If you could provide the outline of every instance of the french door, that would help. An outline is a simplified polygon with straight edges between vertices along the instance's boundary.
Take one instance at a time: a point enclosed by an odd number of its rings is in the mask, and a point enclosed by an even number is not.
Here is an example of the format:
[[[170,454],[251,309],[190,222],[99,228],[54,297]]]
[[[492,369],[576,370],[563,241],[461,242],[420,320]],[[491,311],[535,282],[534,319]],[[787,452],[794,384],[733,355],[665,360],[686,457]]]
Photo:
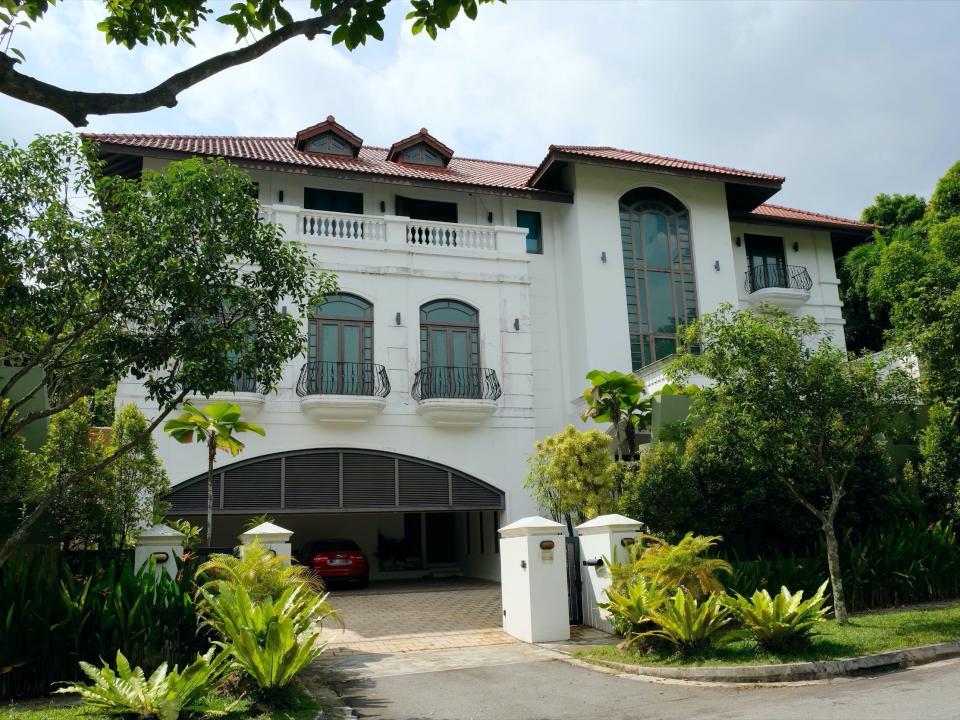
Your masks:
[[[782,237],[755,235],[746,235],[745,239],[749,273],[750,292],[765,288],[787,286],[787,276],[783,241]]]

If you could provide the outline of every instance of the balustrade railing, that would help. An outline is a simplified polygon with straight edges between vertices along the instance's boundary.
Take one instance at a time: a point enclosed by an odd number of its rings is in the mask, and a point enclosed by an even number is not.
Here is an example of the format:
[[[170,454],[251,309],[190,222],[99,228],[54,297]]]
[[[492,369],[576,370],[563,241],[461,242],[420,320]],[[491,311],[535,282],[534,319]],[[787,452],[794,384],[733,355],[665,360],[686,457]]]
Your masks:
[[[781,265],[759,265],[746,271],[745,288],[749,294],[762,289],[771,288],[785,288],[809,291],[812,287],[812,280],[806,268],[801,266]]]
[[[341,395],[364,396],[385,398],[390,392],[391,388],[388,376],[384,366],[375,363],[318,361],[308,361],[301,370],[296,391],[298,396],[302,397],[312,395]]]
[[[479,226],[463,225],[452,223],[416,220],[408,220],[406,228],[406,242],[413,245],[493,251],[497,249],[495,229]]]
[[[299,230],[304,236],[331,239],[356,240],[363,240],[384,242],[386,238],[386,224],[383,220],[361,215],[342,213],[322,213],[305,211],[298,213],[297,222]]]
[[[417,401],[433,399],[464,399],[497,400],[503,393],[494,369],[471,367],[429,366],[422,368],[416,373],[412,390],[412,396]]]

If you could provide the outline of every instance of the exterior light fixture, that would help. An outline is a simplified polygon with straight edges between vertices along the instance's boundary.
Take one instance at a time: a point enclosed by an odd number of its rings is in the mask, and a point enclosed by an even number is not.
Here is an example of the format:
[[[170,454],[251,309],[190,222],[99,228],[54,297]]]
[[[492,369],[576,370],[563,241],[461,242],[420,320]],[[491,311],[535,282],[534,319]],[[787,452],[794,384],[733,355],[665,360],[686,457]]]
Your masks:
[[[520,323],[518,318],[515,318],[513,325],[515,331],[519,331],[520,327]]]
[[[714,267],[715,271],[719,271],[720,269],[720,264],[719,260],[716,260],[714,264]]]
[[[395,318],[395,322],[397,326],[401,325],[401,313],[397,311]]]
[[[737,247],[740,247],[742,243],[741,237],[739,236],[738,235],[735,239],[735,243]]]
[[[602,263],[606,263],[607,261],[606,251],[602,251],[601,254],[601,261]]]
[[[582,562],[583,566],[600,568],[604,566],[604,561],[602,557],[591,560],[583,560]]]
[[[279,189],[278,194],[278,202],[283,203],[284,199],[284,191]]]
[[[799,244],[798,242],[794,242],[793,245],[793,250],[796,252],[800,251],[799,250]]]
[[[379,206],[380,204],[380,210],[381,212],[385,212],[386,208],[386,204],[385,201],[380,201]]]
[[[166,552],[159,551],[152,553],[152,557],[158,565],[167,562],[169,558],[169,554]]]
[[[539,543],[540,550],[553,550],[555,546],[555,542],[552,540],[544,540]]]
[[[630,537],[626,537],[621,539],[620,544],[624,547],[628,547],[634,545],[637,539]]]
[[[493,214],[491,210],[489,213],[488,211],[487,218],[489,223],[493,223]]]

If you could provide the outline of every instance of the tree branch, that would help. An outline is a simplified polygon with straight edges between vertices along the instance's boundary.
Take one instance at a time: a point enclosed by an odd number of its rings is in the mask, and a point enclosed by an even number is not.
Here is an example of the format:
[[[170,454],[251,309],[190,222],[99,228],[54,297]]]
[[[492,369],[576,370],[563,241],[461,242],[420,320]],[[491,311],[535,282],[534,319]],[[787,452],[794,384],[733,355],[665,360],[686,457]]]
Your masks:
[[[329,34],[327,28],[336,23],[358,4],[360,0],[343,0],[329,12],[318,17],[294,22],[281,27],[247,46],[215,56],[171,76],[150,90],[138,93],[105,93],[68,90],[18,72],[15,59],[0,51],[0,92],[23,101],[49,109],[61,115],[76,127],[87,126],[89,115],[105,115],[146,112],[161,107],[174,107],[181,92],[220,72],[256,59],[295,37],[304,36],[310,41],[319,34]]]

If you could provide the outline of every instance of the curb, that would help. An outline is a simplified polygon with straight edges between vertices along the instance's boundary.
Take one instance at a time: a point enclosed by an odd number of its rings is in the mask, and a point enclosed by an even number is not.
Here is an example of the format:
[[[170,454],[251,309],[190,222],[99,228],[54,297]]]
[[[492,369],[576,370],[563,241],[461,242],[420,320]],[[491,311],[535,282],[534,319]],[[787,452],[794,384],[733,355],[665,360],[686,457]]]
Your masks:
[[[842,659],[769,665],[747,666],[664,667],[635,665],[595,658],[584,659],[591,663],[597,664],[623,672],[657,678],[706,682],[752,683],[808,681],[862,675],[897,670],[960,656],[960,640]]]

